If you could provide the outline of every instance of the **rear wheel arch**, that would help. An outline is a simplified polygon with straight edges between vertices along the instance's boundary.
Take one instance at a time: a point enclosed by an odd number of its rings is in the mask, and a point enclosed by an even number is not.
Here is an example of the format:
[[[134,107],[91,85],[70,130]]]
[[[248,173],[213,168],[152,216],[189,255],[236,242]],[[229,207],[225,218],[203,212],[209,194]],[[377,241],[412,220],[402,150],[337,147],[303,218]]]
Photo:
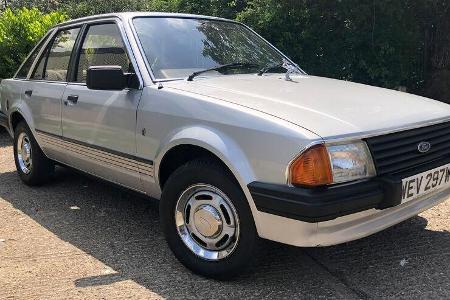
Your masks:
[[[33,134],[35,134],[35,128],[34,117],[32,112],[29,106],[23,101],[19,102],[15,102],[11,104],[11,106],[8,111],[10,126],[10,130],[12,135],[14,134],[14,130],[17,125],[22,121],[25,122],[28,127],[29,127]]]
[[[18,111],[14,111],[10,116],[10,120],[11,130],[13,133],[18,124],[22,121],[25,122],[29,127],[28,123],[21,113]]]
[[[10,122],[10,134],[12,138],[14,138],[16,127],[22,122],[28,127],[34,140],[35,140],[37,144],[41,150],[42,151],[41,143],[40,139],[36,135],[36,134],[33,121],[32,116],[26,114],[26,109],[25,111],[18,109],[17,109],[10,113],[10,118],[9,116]]]
[[[54,172],[54,162],[47,158],[41,149],[39,145],[33,136],[33,134],[29,126],[23,118],[16,117],[17,124],[15,124],[14,133],[14,144],[13,144],[15,164],[20,177],[24,183],[31,186],[40,185],[46,182]]]

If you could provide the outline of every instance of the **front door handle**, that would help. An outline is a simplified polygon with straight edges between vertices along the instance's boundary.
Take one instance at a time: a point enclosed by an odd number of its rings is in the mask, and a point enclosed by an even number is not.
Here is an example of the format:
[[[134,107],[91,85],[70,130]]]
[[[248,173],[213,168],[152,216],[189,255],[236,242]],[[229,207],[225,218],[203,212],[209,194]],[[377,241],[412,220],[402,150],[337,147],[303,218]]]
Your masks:
[[[31,90],[27,90],[23,93],[29,97],[31,97],[33,91]]]
[[[64,101],[64,104],[67,106],[71,106],[76,104],[78,100],[78,95],[70,95],[66,98],[68,99]]]

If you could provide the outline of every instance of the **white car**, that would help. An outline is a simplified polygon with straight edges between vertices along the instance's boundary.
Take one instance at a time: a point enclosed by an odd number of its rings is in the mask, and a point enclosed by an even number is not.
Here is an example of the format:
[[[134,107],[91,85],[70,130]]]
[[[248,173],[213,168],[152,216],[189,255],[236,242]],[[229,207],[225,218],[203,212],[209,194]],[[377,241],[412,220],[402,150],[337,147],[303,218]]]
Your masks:
[[[159,199],[162,229],[173,253],[187,267],[202,275],[218,278],[229,278],[241,271],[253,258],[258,237],[302,247],[328,246],[362,238],[405,220],[445,200],[450,194],[450,105],[404,93],[331,79],[309,76],[287,57],[245,25],[225,19],[192,15],[160,13],[119,13],[88,17],[59,24],[41,40],[12,79],[2,80],[0,121],[14,138],[14,153],[19,177],[28,185],[41,184],[51,178],[55,163],[66,165]]]

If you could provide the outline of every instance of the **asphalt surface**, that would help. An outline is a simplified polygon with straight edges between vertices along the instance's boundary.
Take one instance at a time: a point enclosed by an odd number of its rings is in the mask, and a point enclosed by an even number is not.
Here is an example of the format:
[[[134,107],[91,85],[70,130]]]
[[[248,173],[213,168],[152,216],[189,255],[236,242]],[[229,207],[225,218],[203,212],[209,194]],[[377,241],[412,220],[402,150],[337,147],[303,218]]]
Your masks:
[[[271,299],[310,298],[362,299],[369,298],[450,299],[450,200],[420,215],[382,232],[361,240],[333,247],[301,249],[270,242],[264,242],[256,264],[249,272],[230,282],[213,281],[192,274],[177,262],[166,245],[159,228],[158,207],[156,201],[64,168],[58,168],[53,182],[38,188],[30,188],[21,183],[15,171],[11,142],[4,130],[0,128],[0,299],[113,299],[117,298],[146,299],[170,298],[174,299],[261,298]]]

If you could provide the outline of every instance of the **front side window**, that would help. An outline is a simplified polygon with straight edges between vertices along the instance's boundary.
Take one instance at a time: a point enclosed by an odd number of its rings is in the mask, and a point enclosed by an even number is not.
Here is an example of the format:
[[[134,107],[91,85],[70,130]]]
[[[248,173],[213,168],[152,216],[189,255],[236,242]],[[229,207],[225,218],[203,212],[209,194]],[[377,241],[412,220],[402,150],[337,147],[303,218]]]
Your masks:
[[[237,23],[226,21],[202,19],[149,17],[138,17],[132,21],[149,65],[157,79],[183,78],[196,71],[233,63],[247,63],[263,67],[270,65],[280,64],[284,57],[270,45],[246,27]],[[255,70],[239,69],[235,72],[244,73],[256,72]]]
[[[66,81],[67,73],[70,59],[73,48],[80,29],[78,28],[73,28],[71,29],[65,29],[58,32],[52,43],[44,52],[41,56],[31,78],[39,80],[60,81]]]
[[[90,26],[85,37],[79,54],[76,78],[75,82],[86,82],[87,71],[90,66],[104,66],[111,65],[120,66],[125,73],[131,70],[130,61],[126,52],[125,48],[118,26],[114,23],[94,25]]]

